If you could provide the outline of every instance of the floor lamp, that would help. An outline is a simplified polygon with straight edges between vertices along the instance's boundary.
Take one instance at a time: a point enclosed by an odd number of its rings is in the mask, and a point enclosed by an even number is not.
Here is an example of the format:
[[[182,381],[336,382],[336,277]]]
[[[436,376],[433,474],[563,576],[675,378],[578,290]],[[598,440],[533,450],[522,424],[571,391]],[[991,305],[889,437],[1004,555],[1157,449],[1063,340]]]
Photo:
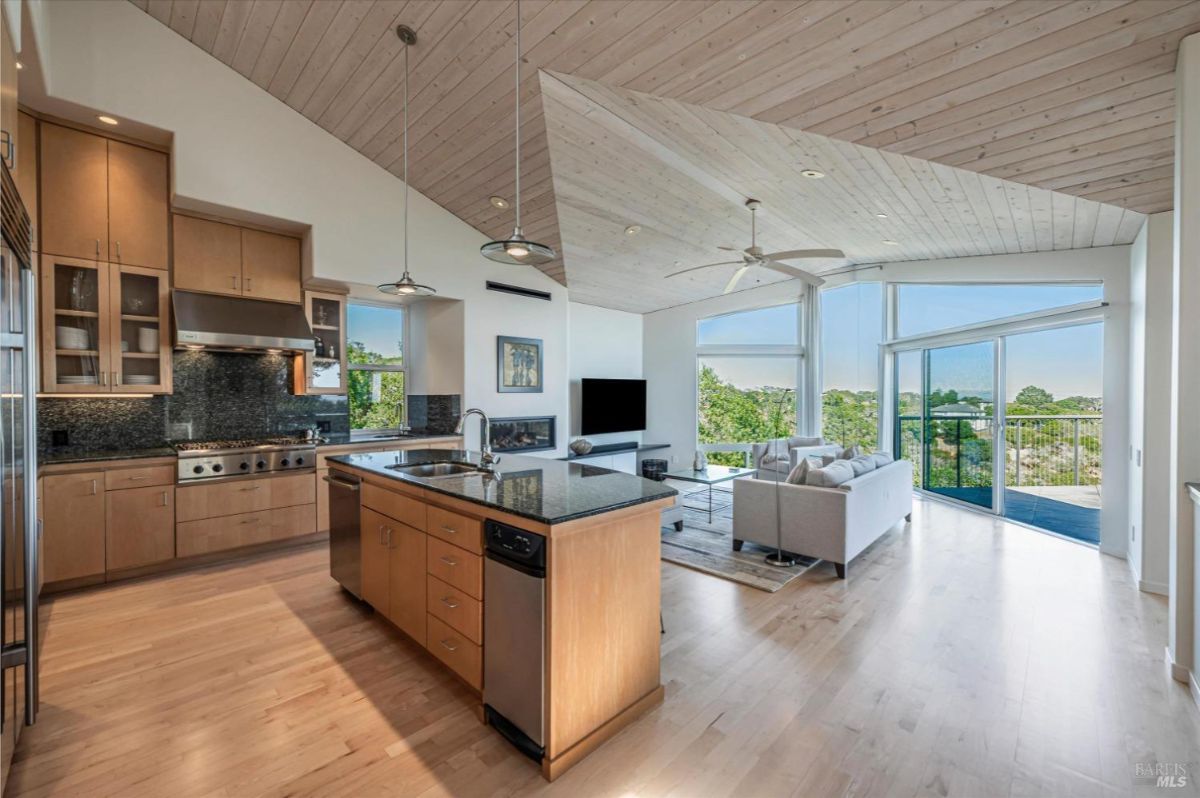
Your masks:
[[[778,463],[779,459],[779,446],[780,440],[777,436],[773,439],[774,447],[774,466],[771,470],[774,476],[777,543],[776,551],[767,555],[764,560],[769,565],[779,567],[792,567],[797,563],[794,558],[784,553],[781,546],[782,536],[781,505]],[[793,390],[785,387],[778,401],[778,417],[782,416],[783,408],[787,395]],[[776,427],[773,432],[779,432]]]

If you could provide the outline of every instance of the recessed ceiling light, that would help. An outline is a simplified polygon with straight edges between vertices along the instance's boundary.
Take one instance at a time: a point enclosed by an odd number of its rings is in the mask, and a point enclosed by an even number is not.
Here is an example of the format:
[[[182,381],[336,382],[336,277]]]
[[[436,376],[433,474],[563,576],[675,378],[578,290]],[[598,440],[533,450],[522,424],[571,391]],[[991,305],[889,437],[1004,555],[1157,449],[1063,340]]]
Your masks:
[[[900,243],[897,241],[888,239],[884,239],[881,243],[892,246],[900,246]]]
[[[813,169],[805,169],[800,172],[801,175],[807,178],[814,179],[820,179],[826,177],[823,172]]]
[[[16,63],[15,61],[15,67],[18,71],[23,69],[23,65],[21,62],[17,61]]]
[[[888,214],[882,213],[877,213],[874,215],[878,218],[883,219],[889,218]]]
[[[96,117],[99,121],[105,124],[115,126],[119,124],[118,120],[113,117],[105,115],[100,115]]]
[[[489,199],[490,204],[497,209],[506,209],[510,207],[509,201],[502,197],[498,196],[491,196]]]
[[[627,236],[633,236],[640,232],[642,228],[640,225],[634,224],[626,227],[624,231]]]

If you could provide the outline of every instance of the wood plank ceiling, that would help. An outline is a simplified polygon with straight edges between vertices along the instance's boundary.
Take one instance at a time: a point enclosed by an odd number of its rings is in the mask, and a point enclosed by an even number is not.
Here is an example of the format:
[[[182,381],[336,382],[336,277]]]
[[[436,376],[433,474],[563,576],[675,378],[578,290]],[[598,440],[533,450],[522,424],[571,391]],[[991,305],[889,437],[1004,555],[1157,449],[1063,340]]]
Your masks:
[[[1144,212],[1172,207],[1173,71],[1179,39],[1200,29],[1200,2],[1182,0],[524,0],[523,191],[526,234],[561,248],[537,70],[544,69],[1053,190]],[[503,236],[512,229],[512,212],[490,206],[489,195],[513,196],[512,2],[498,0],[130,0],[148,13],[387,169],[399,174],[401,50],[393,28],[402,21],[419,32],[411,73],[410,176],[414,187],[489,236]],[[561,258],[542,270],[566,283]]]
[[[667,274],[689,267],[741,258],[716,247],[744,248],[750,245],[750,216],[742,206],[746,197],[759,199],[758,240],[767,252],[804,248],[841,248],[848,259],[803,261],[796,264],[816,274],[845,265],[1083,248],[1131,243],[1146,217],[1140,212],[723,112],[544,71],[542,96],[558,213],[573,300],[642,313],[718,295],[738,265],[727,265],[665,280]],[[743,278],[740,289],[788,278],[756,267]],[[813,169],[824,177],[804,176]]]

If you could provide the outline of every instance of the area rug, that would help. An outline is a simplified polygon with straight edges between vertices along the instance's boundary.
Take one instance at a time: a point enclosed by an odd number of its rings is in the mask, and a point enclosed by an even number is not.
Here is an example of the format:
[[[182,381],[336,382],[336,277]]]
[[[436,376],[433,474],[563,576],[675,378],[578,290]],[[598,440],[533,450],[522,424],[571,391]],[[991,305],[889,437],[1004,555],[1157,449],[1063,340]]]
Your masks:
[[[747,541],[740,552],[732,551],[732,526],[731,507],[715,512],[709,524],[707,512],[686,508],[684,514],[684,529],[677,532],[672,525],[661,529],[662,547],[661,559],[669,562],[768,592],[775,592],[805,572],[819,561],[808,557],[797,557],[797,564],[789,568],[779,568],[765,564],[764,557],[773,550]]]

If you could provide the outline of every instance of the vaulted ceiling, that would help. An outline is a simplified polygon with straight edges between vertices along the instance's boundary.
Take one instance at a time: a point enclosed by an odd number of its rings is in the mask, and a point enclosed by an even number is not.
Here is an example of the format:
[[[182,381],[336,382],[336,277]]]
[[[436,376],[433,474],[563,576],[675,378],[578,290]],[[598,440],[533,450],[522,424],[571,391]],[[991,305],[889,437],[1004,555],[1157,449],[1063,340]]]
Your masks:
[[[1179,39],[1200,29],[1200,3],[1187,0],[921,0],[524,0],[523,196],[526,234],[563,250],[538,69],[730,113],[790,129],[875,148],[1142,212],[1155,212],[1172,207],[1173,71]],[[514,4],[499,0],[130,0],[148,13],[387,169],[399,174],[402,47],[393,30],[401,22],[418,30],[419,41],[411,55],[410,174],[413,186],[490,237],[510,232],[513,212],[491,207],[490,195],[512,198],[513,52]],[[567,283],[570,254],[542,268],[555,279]]]

